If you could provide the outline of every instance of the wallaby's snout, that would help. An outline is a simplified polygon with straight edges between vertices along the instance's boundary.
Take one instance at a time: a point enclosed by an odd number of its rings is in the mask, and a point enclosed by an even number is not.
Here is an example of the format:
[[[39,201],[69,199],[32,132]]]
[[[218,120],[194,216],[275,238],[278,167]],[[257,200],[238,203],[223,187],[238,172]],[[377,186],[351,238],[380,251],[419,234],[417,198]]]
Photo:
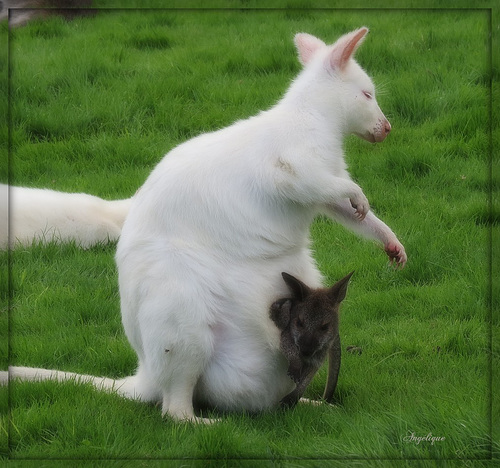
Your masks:
[[[390,123],[386,117],[382,116],[375,127],[373,134],[373,138],[374,142],[378,143],[384,141],[390,132],[392,128]]]
[[[297,342],[297,346],[301,355],[305,358],[309,358],[313,356],[318,349],[319,345],[318,340],[313,336],[305,335],[301,336]]]
[[[358,131],[354,131],[355,134],[371,143],[378,143],[384,141],[385,139],[391,131],[392,128],[390,123],[383,113],[378,108],[377,116],[373,118],[370,122],[364,124]]]
[[[390,122],[386,119],[384,123],[383,133],[384,133],[386,137],[390,132],[391,130],[391,126]]]
[[[378,142],[382,142],[387,137],[390,132],[392,127],[390,123],[385,117],[380,126],[380,131],[375,133],[375,141]]]

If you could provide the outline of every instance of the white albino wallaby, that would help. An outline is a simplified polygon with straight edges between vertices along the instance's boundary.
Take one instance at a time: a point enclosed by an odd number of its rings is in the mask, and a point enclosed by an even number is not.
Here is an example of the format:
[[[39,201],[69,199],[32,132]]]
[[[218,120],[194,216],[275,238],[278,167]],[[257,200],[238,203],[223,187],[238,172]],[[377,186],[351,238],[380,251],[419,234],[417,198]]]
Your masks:
[[[359,233],[381,242],[392,262],[403,267],[407,259],[404,248],[390,228],[369,211],[369,203],[359,186],[351,180],[344,161],[342,143],[345,136],[353,133],[372,142],[382,142],[390,131],[390,125],[378,106],[372,81],[352,57],[369,29],[362,28],[343,36],[331,46],[308,34],[296,34],[295,41],[304,68],[281,100],[269,110],[220,130],[199,136],[180,145],[167,154],[153,171],[133,201],[118,243],[117,260],[123,324],[128,339],[137,353],[139,363],[136,375],[117,381],[93,381],[97,387],[112,389],[132,398],[162,402],[162,413],[177,420],[210,422],[196,416],[192,405],[205,404],[225,410],[261,411],[274,408],[295,386],[287,374],[288,362],[280,350],[280,332],[269,316],[270,304],[289,293],[280,272],[292,271],[312,288],[321,287],[322,279],[310,252],[309,227],[316,214],[325,213]],[[64,378],[64,373],[12,368],[11,373],[27,378],[37,378],[37,372],[49,372],[48,378]]]
[[[17,245],[31,245],[33,241],[46,242],[64,242],[73,241],[82,248],[87,248],[98,243],[112,241],[118,239],[125,218],[127,214],[131,203],[131,199],[108,201],[95,196],[79,193],[68,193],[45,189],[9,186],[0,183],[0,219],[3,225],[0,231],[0,249],[13,248]]]

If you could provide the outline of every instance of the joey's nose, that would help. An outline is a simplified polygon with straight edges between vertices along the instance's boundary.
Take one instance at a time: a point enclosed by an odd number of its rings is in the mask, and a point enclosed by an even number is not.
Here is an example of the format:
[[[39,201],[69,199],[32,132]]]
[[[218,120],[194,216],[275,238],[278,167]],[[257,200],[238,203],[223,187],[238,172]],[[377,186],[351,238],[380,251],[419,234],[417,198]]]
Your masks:
[[[307,338],[303,337],[299,342],[298,345],[301,356],[306,359],[312,357],[316,352],[318,349],[319,345],[318,341],[311,338]]]
[[[314,349],[310,346],[301,346],[300,349],[301,354],[304,356],[308,357],[312,355],[314,351]]]
[[[390,125],[389,121],[386,120],[384,124],[384,131],[386,137],[390,132],[391,130],[391,125]]]

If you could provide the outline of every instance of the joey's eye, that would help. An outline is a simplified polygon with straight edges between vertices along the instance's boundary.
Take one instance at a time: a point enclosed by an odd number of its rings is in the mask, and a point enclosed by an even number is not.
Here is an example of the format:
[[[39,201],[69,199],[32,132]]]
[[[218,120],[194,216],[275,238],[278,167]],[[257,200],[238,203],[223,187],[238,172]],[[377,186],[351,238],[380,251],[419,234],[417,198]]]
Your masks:
[[[321,324],[320,331],[327,331],[329,327],[329,324],[327,323],[322,325]]]
[[[367,91],[363,91],[364,96],[368,99],[372,99],[372,97],[373,97],[371,93]]]
[[[303,328],[304,326],[304,324],[302,320],[298,317],[296,320],[296,324],[298,328]]]

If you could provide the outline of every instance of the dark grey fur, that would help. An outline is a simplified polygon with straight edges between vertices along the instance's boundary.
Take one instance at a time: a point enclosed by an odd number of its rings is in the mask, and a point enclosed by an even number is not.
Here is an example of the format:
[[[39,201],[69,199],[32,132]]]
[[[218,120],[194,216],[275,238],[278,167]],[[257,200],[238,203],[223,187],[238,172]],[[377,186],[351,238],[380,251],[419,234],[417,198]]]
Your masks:
[[[340,368],[341,356],[339,329],[339,305],[345,297],[349,280],[354,272],[351,273],[336,283],[330,288],[313,289],[288,273],[282,273],[283,278],[292,293],[292,297],[280,299],[272,304],[270,311],[271,318],[281,332],[280,348],[289,363],[288,374],[296,384],[296,388],[281,400],[281,405],[287,407],[293,407],[299,400],[314,376],[328,355],[329,359],[328,376],[323,397],[327,402],[331,400],[336,387]]]

